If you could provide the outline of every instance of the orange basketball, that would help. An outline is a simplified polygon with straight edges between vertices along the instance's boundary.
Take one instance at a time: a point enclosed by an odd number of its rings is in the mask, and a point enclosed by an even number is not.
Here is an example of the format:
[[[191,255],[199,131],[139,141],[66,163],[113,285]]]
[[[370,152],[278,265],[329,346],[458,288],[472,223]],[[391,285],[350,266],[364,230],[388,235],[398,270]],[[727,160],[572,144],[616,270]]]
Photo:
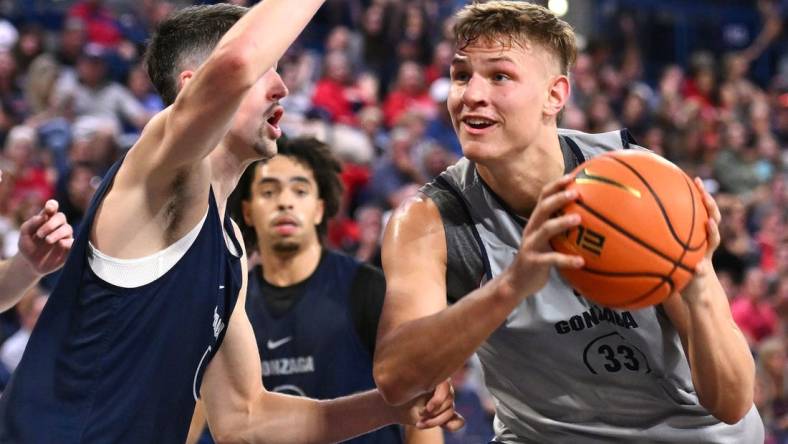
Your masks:
[[[697,264],[703,257],[707,248],[706,224],[708,217],[700,191],[692,180],[675,165],[656,155],[642,151],[616,151],[599,156],[583,163],[572,172],[575,180],[567,187],[578,191],[580,198],[563,209],[564,213],[578,213],[583,220],[579,226],[551,239],[553,249],[563,253],[580,255],[586,260],[582,269],[560,269],[561,274],[583,296],[604,306],[619,308],[636,309],[660,303],[674,291],[680,291],[689,281]]]

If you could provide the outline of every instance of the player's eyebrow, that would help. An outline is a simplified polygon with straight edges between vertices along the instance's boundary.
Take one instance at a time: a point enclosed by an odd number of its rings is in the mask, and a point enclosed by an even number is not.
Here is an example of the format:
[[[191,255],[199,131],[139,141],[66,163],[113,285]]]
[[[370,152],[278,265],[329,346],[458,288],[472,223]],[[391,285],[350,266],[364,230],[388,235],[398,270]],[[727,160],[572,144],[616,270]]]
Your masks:
[[[503,62],[506,63],[515,63],[513,59],[507,56],[497,56],[499,57],[495,57],[488,59],[485,60],[486,63],[499,63]]]
[[[468,64],[467,57],[460,56],[455,54],[451,62],[451,66],[458,65],[463,65]]]
[[[311,185],[311,183],[307,177],[303,176],[293,176],[288,179],[288,182],[293,183],[293,182],[298,183],[303,183],[309,185]]]
[[[263,177],[256,183],[261,184],[279,184],[280,180],[276,178],[272,177]]]
[[[304,176],[292,176],[294,177],[289,177],[286,181],[290,183],[294,182],[298,183],[311,184],[310,180]],[[258,184],[278,184],[283,181],[279,179],[274,177],[262,177],[258,182]]]
[[[506,63],[516,63],[511,57],[503,55],[504,56],[497,56],[489,58],[485,58],[480,61],[485,64]],[[452,60],[451,64],[452,66],[459,65],[467,65],[469,62],[468,57],[459,55],[455,55]]]

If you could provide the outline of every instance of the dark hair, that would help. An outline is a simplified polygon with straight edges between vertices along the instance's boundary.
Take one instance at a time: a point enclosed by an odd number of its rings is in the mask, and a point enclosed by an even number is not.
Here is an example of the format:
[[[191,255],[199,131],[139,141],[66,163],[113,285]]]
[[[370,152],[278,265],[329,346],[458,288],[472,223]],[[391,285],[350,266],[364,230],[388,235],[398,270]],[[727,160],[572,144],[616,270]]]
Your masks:
[[[174,102],[178,92],[178,76],[184,69],[196,69],[210,54],[224,34],[244,15],[248,8],[227,4],[189,6],[175,12],[162,21],[148,44],[144,58],[144,63],[150,79],[167,106]]]
[[[278,151],[277,156],[286,156],[311,170],[315,178],[318,190],[318,197],[324,202],[324,213],[321,223],[316,227],[321,239],[326,234],[328,221],[338,213],[341,204],[343,185],[340,176],[342,169],[340,162],[333,154],[326,144],[314,138],[303,137],[287,140],[282,138],[278,142]],[[257,241],[255,229],[244,222],[241,206],[241,202],[251,200],[254,177],[258,168],[268,160],[258,160],[249,166],[242,175],[236,188],[229,199],[232,217],[238,222],[248,249],[256,247]]]

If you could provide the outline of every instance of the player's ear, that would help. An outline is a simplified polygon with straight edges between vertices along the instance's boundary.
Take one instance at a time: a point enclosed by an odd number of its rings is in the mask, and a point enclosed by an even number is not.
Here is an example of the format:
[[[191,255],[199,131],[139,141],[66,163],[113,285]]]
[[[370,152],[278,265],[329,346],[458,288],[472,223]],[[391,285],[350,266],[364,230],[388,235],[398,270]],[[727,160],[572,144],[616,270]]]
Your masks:
[[[252,227],[254,226],[253,221],[251,214],[251,205],[249,201],[243,200],[241,202],[241,209],[244,223],[248,226]]]
[[[325,204],[323,199],[318,199],[317,203],[318,205],[317,211],[316,211],[314,223],[316,226],[322,223],[325,210]]]
[[[547,115],[552,116],[557,116],[559,112],[563,109],[570,96],[570,83],[568,77],[565,75],[558,75],[551,80],[548,86],[548,96],[544,106],[543,112]]]
[[[182,72],[181,72],[178,77],[178,91],[182,90],[185,85],[193,78],[194,72],[193,70],[186,70]]]

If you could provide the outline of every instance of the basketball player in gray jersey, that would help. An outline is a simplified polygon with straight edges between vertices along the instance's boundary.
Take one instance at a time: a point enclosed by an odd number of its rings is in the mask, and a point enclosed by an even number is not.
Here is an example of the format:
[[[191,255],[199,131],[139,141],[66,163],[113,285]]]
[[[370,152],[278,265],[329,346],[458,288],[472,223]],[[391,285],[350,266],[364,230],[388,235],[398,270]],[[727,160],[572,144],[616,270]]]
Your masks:
[[[495,443],[605,443],[616,442],[763,443],[763,427],[753,404],[754,364],[744,337],[733,322],[725,294],[711,265],[710,256],[719,243],[719,210],[706,191],[703,200],[711,217],[707,229],[710,247],[687,287],[658,306],[635,311],[612,310],[597,306],[574,291],[557,273],[557,267],[582,268],[583,258],[552,252],[548,242],[551,237],[583,222],[577,215],[552,216],[578,194],[564,189],[571,179],[565,174],[586,159],[607,151],[634,147],[625,130],[595,135],[557,129],[557,117],[571,93],[567,72],[576,55],[574,31],[545,8],[524,2],[494,1],[468,6],[458,13],[455,29],[458,49],[452,64],[448,107],[465,157],[398,209],[388,225],[383,243],[383,264],[388,286],[375,357],[375,380],[388,402],[399,405],[444,381],[476,351],[482,361],[486,384],[496,401]]]

